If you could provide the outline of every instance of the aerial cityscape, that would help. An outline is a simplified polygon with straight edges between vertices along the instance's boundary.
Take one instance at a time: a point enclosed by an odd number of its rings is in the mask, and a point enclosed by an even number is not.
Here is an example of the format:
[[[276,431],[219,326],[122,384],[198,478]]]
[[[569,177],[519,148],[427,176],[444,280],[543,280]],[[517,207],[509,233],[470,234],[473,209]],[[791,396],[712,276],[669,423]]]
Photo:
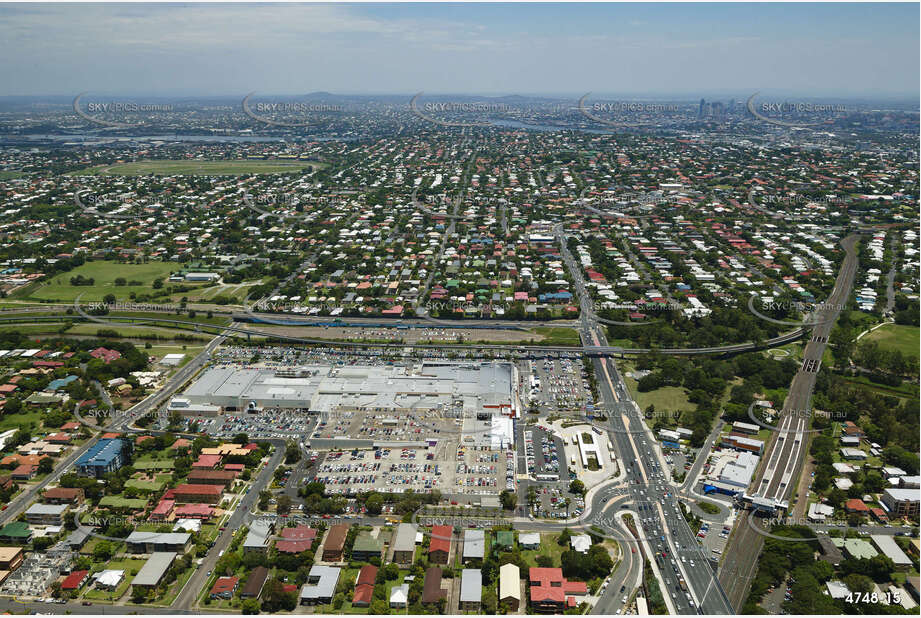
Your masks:
[[[744,615],[920,614],[921,410],[919,406],[919,139],[919,3],[167,3],[0,4],[0,389],[0,611],[13,614]]]

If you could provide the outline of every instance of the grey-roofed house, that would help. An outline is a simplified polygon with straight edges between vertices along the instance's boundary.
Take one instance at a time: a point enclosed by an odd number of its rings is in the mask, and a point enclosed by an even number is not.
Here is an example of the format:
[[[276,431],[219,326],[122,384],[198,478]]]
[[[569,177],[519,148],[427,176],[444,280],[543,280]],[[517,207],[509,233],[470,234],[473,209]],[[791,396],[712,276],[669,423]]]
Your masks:
[[[523,550],[538,550],[540,547],[541,541],[539,533],[527,533],[523,532],[519,534],[519,543]]]
[[[902,550],[895,541],[892,536],[886,535],[870,535],[870,538],[884,555],[893,561],[896,570],[909,570],[912,565],[912,561]]]
[[[135,553],[173,552],[182,553],[186,552],[190,544],[191,535],[187,533],[159,533],[153,532],[133,531],[125,540],[129,550]]]
[[[468,611],[477,611],[480,607],[482,592],[482,574],[480,569],[463,569],[461,579],[461,588],[459,600],[460,609]]]
[[[139,571],[131,583],[132,586],[138,586],[146,588],[154,588],[159,584],[173,562],[176,556],[176,552],[154,552]]]
[[[485,553],[485,532],[482,530],[468,530],[465,531],[463,543],[463,560],[466,561],[476,559],[483,560]]]
[[[835,545],[826,535],[818,534],[817,538],[821,551],[820,559],[836,567],[844,558],[843,554],[840,548]]]
[[[72,550],[78,550],[83,547],[89,535],[84,530],[77,529],[70,533],[70,534],[63,542],[63,544]]]
[[[269,540],[274,526],[271,522],[261,519],[256,519],[250,527],[243,544],[243,549],[244,553],[267,553],[269,545]]]
[[[30,506],[25,513],[26,520],[29,524],[40,525],[59,525],[63,524],[63,518],[65,513],[69,507],[68,505],[61,505],[41,504],[37,503]]]
[[[416,531],[413,525],[409,523],[402,523],[398,526],[393,543],[393,562],[401,564],[408,564],[412,563],[414,558]]]
[[[312,566],[308,575],[307,582],[301,587],[300,602],[303,605],[313,605],[326,603],[330,603],[334,595],[341,571],[340,567],[334,567],[318,565]]]

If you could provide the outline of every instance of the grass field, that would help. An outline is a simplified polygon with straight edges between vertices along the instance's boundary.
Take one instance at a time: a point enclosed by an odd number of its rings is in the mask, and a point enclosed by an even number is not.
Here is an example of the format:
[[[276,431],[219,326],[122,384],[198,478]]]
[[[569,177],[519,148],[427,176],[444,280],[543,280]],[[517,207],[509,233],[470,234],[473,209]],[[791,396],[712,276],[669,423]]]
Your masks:
[[[540,342],[551,345],[570,345],[577,346],[581,344],[581,340],[578,332],[574,329],[566,327],[537,327],[533,329],[535,333],[544,337]]]
[[[193,337],[198,341],[208,341],[213,338],[214,334],[210,335],[204,332],[196,335],[191,328],[158,328],[143,326],[132,327],[102,324],[82,324],[75,326],[67,331],[70,335],[82,335],[90,337],[96,337],[99,330],[111,330],[116,332],[120,338],[129,339],[150,339],[154,337],[169,341],[177,334]]]
[[[22,413],[12,414],[5,414],[0,417],[0,432],[12,429],[36,430],[40,427],[41,423],[42,412],[37,410],[30,410]]]
[[[641,410],[645,410],[649,405],[654,405],[657,411],[692,411],[697,407],[688,400],[686,390],[682,387],[665,386],[649,392],[642,393],[637,390],[637,381],[624,375],[624,380],[632,397],[639,406]],[[633,363],[624,360],[618,367],[622,374],[635,369]]]
[[[26,174],[25,172],[19,171],[2,170],[0,173],[0,180],[4,180],[20,178],[25,176]]]
[[[165,481],[158,481],[154,482],[148,481],[144,481],[137,479],[130,479],[123,485],[127,488],[134,488],[143,492],[153,492],[162,490],[165,485]]]
[[[906,356],[918,357],[921,344],[921,331],[918,327],[893,324],[887,324],[862,337],[860,341],[875,341],[883,348],[889,350],[899,350]]]
[[[269,174],[299,171],[309,167],[317,168],[324,167],[324,163],[308,161],[281,160],[151,160],[91,167],[67,174],[73,176],[102,175],[129,176],[154,175],[224,175]]]
[[[51,278],[40,285],[31,289],[27,297],[38,300],[65,301],[72,301],[79,297],[83,302],[102,301],[105,295],[111,293],[119,300],[128,301],[132,292],[139,294],[149,294],[153,292],[152,284],[155,278],[164,278],[164,287],[169,285],[167,280],[171,272],[180,270],[183,266],[176,262],[151,262],[144,264],[130,264],[107,261],[88,262],[77,268]],[[70,286],[70,279],[79,275],[94,279],[94,285]],[[144,284],[139,286],[116,286],[114,282],[119,276],[129,281],[136,280]],[[166,299],[153,302],[167,303]]]
[[[565,547],[558,544],[557,539],[560,533],[541,533],[541,545],[539,550],[521,550],[520,553],[527,564],[531,567],[537,567],[536,559],[538,555],[545,555],[550,557],[555,568],[561,565],[561,554],[569,548],[568,543]]]
[[[108,506],[116,508],[129,508],[140,509],[146,507],[148,501],[144,499],[134,499],[117,496],[105,496],[99,502],[100,506]]]
[[[13,324],[0,326],[0,333],[15,332],[21,333],[28,336],[35,335],[42,335],[57,334],[60,328],[66,324],[63,322],[43,322],[36,324]]]

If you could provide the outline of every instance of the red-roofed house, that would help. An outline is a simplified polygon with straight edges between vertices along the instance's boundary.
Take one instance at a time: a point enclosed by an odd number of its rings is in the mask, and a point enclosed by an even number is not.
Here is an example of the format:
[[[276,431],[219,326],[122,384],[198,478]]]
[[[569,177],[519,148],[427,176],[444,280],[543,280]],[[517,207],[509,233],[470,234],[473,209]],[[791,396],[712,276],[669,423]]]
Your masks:
[[[78,590],[87,580],[89,576],[89,570],[79,570],[71,573],[64,579],[61,585],[61,590]]]
[[[205,469],[214,469],[221,463],[221,455],[207,455],[201,454],[197,461],[192,464],[192,468]]]
[[[14,480],[29,480],[34,476],[37,471],[37,465],[25,464],[21,464],[12,471],[11,475]]]
[[[63,367],[65,363],[58,361],[43,361],[33,361],[32,366],[36,368],[56,368]]]
[[[71,435],[67,433],[60,432],[49,435],[45,437],[45,441],[48,442],[58,444],[66,444],[71,442]]]
[[[176,501],[182,503],[198,503],[215,504],[219,503],[224,489],[220,485],[198,484],[181,484],[172,490],[172,494]]]
[[[297,554],[310,549],[317,535],[317,530],[304,526],[297,526],[293,527],[283,528],[280,533],[283,539],[276,542],[276,549],[280,552],[290,554]]]
[[[546,613],[561,613],[567,607],[575,607],[575,600],[572,595],[587,595],[587,585],[583,582],[571,582],[564,578],[561,568],[542,568],[536,567],[529,570],[530,597],[532,606],[537,612]]]
[[[230,599],[235,591],[239,583],[239,577],[219,577],[210,591],[210,597],[213,599],[219,598]]]
[[[103,360],[106,365],[113,361],[121,358],[121,353],[115,350],[110,350],[104,347],[100,347],[93,350],[89,353],[92,357]]]
[[[175,505],[175,500],[163,498],[160,501],[156,507],[151,513],[150,518],[153,520],[164,521],[169,519]]]
[[[74,421],[70,421],[63,424],[60,428],[61,431],[71,431],[79,429],[80,424]]]
[[[447,564],[453,535],[453,527],[446,525],[440,525],[438,526],[433,526],[432,529],[429,550],[429,558],[431,562],[439,564]]]
[[[845,504],[845,508],[846,512],[851,513],[858,513],[865,514],[869,512],[869,509],[865,503],[861,500],[856,498],[847,500]]]
[[[364,607],[368,607],[371,603],[378,567],[371,565],[363,565],[357,578],[355,587],[355,591],[352,602],[352,606]]]
[[[206,504],[187,504],[176,507],[174,511],[175,517],[179,519],[199,519],[206,520],[214,516],[215,511],[214,507]]]

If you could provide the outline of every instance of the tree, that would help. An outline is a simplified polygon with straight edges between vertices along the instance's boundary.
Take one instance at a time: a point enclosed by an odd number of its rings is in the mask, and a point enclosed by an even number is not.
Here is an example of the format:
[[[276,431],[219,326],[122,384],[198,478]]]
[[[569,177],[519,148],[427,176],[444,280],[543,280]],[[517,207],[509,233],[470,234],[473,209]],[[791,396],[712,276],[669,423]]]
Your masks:
[[[296,443],[292,441],[289,441],[286,446],[284,464],[293,464],[298,462],[301,458],[301,453],[300,449]]]
[[[107,562],[112,557],[114,550],[111,542],[103,540],[98,543],[94,548],[93,553],[94,559],[98,562]]]
[[[43,457],[39,462],[37,469],[39,474],[46,474],[52,472],[54,468],[54,465],[51,457]]]
[[[293,501],[291,497],[285,494],[281,494],[277,500],[276,510],[279,515],[286,514],[290,513],[292,507]]]
[[[256,599],[244,599],[241,605],[242,614],[249,615],[254,615],[260,613],[260,602]]]
[[[485,588],[482,594],[482,607],[485,614],[495,614],[496,612],[498,599],[494,585],[489,587]]]
[[[570,482],[569,489],[570,492],[579,495],[584,496],[586,489],[584,483],[580,480],[576,479]]]
[[[536,557],[536,563],[538,567],[548,568],[553,567],[553,560],[551,556],[543,554],[541,554]]]
[[[562,531],[558,537],[557,541],[558,545],[563,546],[568,546],[570,541],[571,536],[571,532],[567,528]]]
[[[505,510],[514,510],[517,505],[517,496],[515,493],[508,490],[503,490],[500,494],[500,500],[502,505]]]
[[[365,506],[369,515],[379,515],[382,511],[384,503],[383,496],[377,493],[373,493],[366,499]]]

